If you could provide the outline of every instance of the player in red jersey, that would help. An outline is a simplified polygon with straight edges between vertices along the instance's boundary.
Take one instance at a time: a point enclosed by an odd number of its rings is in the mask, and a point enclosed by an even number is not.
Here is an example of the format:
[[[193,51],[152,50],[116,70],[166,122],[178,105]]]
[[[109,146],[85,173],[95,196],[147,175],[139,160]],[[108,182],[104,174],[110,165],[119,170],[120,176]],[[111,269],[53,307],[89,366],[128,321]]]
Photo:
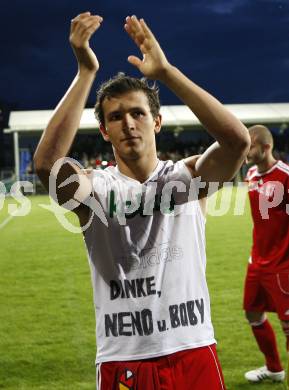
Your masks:
[[[245,378],[253,382],[259,382],[266,378],[275,381],[284,381],[285,373],[282,366],[277,348],[275,334],[264,312],[277,312],[287,341],[286,346],[289,354],[289,193],[289,166],[275,159],[272,153],[273,145],[273,136],[265,126],[255,125],[249,129],[251,140],[251,147],[247,158],[248,162],[254,164],[248,171],[246,179],[248,187],[251,210],[254,225],[253,230],[253,244],[245,281],[244,302],[244,307],[247,317],[260,350],[264,354],[266,365],[258,369],[247,372]]]

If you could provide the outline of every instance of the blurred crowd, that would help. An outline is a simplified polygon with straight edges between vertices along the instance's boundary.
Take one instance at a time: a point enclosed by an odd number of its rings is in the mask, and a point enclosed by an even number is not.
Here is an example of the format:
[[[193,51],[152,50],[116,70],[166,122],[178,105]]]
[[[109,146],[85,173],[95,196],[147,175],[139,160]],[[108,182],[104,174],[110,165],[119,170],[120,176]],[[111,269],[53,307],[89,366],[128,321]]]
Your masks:
[[[181,159],[194,155],[202,154],[211,144],[214,141],[207,136],[207,139],[196,142],[189,145],[185,145],[179,142],[175,142],[175,145],[161,142],[157,142],[158,150],[158,158],[161,160],[171,160],[175,162]],[[95,151],[94,153],[90,154],[84,149],[81,151],[72,150],[71,156],[80,162],[84,168],[102,169],[115,164],[114,156],[110,145],[105,145],[104,151],[100,152]],[[274,153],[275,158],[289,164],[289,145],[285,144],[284,150],[279,150],[275,148]]]
[[[156,139],[159,160],[169,160],[176,161],[194,155],[202,154],[214,141],[208,134],[201,130],[197,131],[185,130],[178,133],[167,131],[161,132]],[[100,169],[104,169],[109,166],[117,164],[115,162],[111,144],[104,141],[100,135],[86,135],[82,134],[77,136],[75,141],[71,149],[70,156],[81,163],[84,168]],[[273,133],[275,145],[274,152],[275,158],[289,164],[289,133],[282,136],[277,136]],[[31,154],[30,161],[26,167],[25,174],[34,174],[32,159],[33,152],[31,147]],[[246,172],[247,168],[243,167],[242,172]]]
[[[156,142],[157,144],[158,156],[160,160],[168,160],[177,161],[183,158],[198,154],[202,154],[207,147],[213,142],[212,138],[203,132],[195,132],[195,139],[191,141],[190,136],[191,132],[187,131],[177,134],[170,132],[165,132],[157,136]],[[111,165],[115,165],[115,162],[111,145],[98,138],[96,142],[87,136],[85,142],[82,136],[82,142],[76,142],[72,148],[70,156],[78,161],[86,168],[103,169]]]

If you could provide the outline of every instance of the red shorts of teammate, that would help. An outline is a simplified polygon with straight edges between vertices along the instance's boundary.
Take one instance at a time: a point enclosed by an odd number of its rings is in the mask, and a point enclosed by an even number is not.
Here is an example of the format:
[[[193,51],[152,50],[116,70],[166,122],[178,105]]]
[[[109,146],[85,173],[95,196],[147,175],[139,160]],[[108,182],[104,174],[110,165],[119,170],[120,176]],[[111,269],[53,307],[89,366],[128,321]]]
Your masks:
[[[215,344],[210,346],[202,347],[178,352],[161,357],[136,361],[116,362],[107,362],[98,365],[98,390],[224,390],[225,388],[222,372],[218,359]]]
[[[253,264],[249,264],[245,281],[244,298],[244,305],[243,303],[244,310],[251,312],[276,312],[280,320],[287,321],[289,320],[289,272],[272,273],[268,273]]]

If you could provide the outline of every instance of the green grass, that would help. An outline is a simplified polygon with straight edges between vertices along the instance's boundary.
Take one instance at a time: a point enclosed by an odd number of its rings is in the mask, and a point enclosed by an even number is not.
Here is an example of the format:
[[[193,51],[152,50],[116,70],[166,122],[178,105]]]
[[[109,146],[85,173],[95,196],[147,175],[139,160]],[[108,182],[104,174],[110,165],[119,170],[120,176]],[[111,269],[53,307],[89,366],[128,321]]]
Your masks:
[[[43,390],[60,390],[95,389],[95,370],[94,366],[95,352],[95,322],[89,269],[81,235],[67,232],[57,221],[51,212],[39,207],[39,203],[48,203],[48,197],[30,197],[32,204],[31,212],[26,217],[14,217],[0,232],[0,389]],[[233,216],[232,212],[222,217],[207,216],[207,247],[208,261],[207,272],[211,298],[212,314],[218,346],[218,350],[228,390],[262,389],[285,389],[282,384],[264,383],[256,386],[248,384],[243,378],[243,373],[247,370],[263,364],[262,356],[258,351],[242,311],[242,297],[243,283],[251,240],[251,224],[248,205],[244,216]],[[285,344],[276,316],[271,315],[272,322],[277,334],[282,360],[286,365]],[[7,205],[17,201],[8,198],[0,213],[0,225],[8,216]],[[72,218],[76,225],[76,218]]]

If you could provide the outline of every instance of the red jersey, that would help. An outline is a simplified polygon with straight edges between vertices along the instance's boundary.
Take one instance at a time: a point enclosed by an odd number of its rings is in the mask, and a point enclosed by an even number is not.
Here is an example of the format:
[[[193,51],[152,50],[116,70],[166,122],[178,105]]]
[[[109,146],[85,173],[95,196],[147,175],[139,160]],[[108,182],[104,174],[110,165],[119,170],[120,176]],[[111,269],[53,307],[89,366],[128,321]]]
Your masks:
[[[274,272],[289,269],[289,166],[279,160],[271,169],[263,173],[258,173],[256,165],[250,168],[245,179],[248,183],[249,196],[254,227],[253,228],[253,244],[251,252],[252,263],[264,268],[268,272]]]

